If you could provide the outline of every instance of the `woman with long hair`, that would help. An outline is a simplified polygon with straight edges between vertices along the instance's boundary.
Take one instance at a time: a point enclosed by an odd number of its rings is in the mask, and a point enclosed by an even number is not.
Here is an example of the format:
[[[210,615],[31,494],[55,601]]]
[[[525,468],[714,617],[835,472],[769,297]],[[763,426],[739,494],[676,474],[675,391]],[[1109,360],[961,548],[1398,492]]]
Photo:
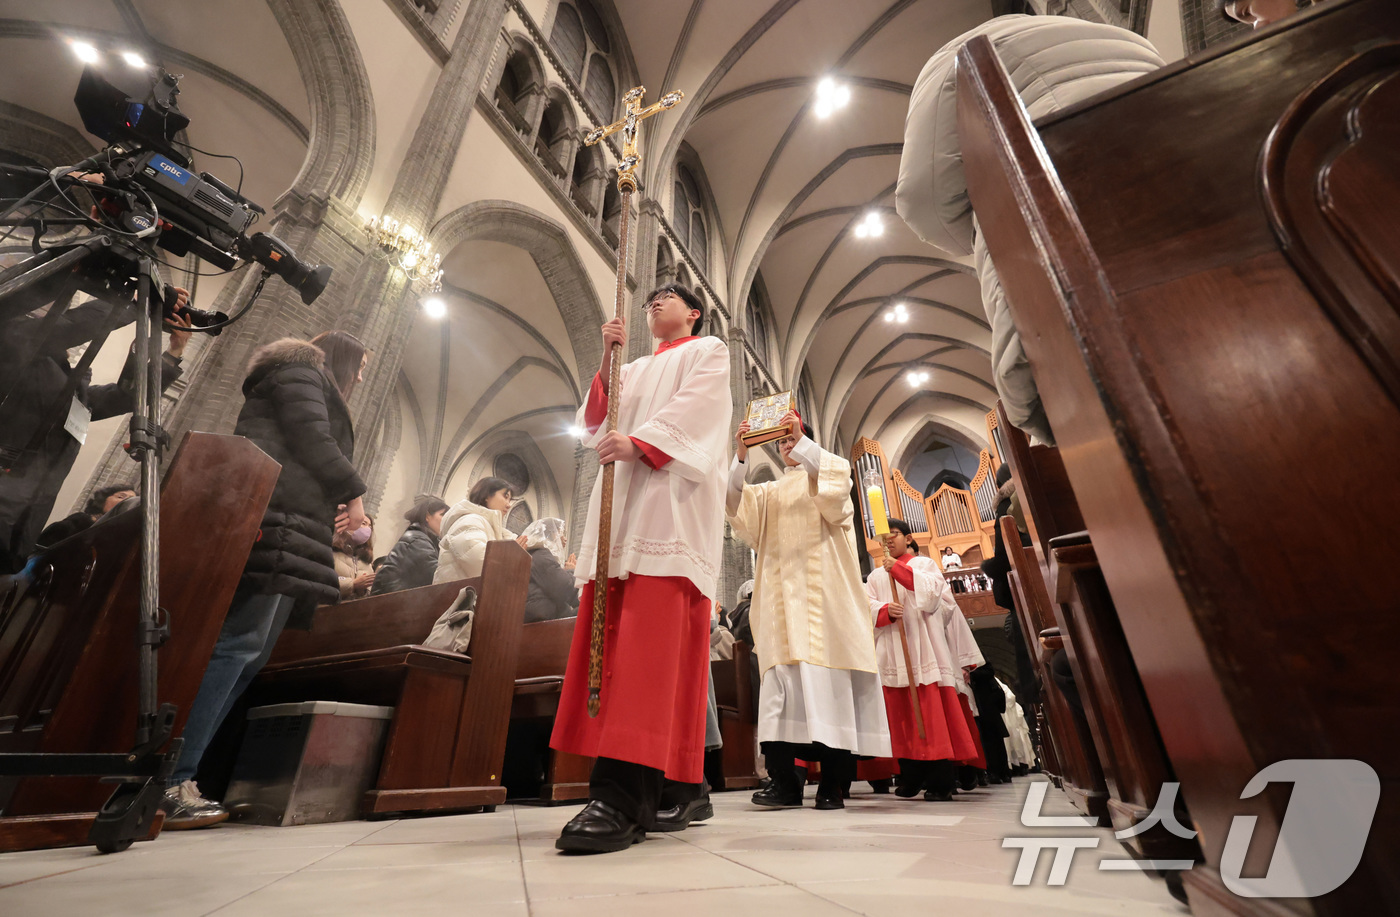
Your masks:
[[[287,337],[256,350],[242,386],[245,401],[235,429],[283,466],[183,732],[183,748],[163,804],[166,829],[204,827],[227,819],[225,808],[201,797],[193,780],[206,747],[240,695],[264,665],[284,627],[308,628],[317,605],[338,603],[341,593],[332,550],[334,533],[358,531],[366,521],[362,498],[366,488],[353,463],[354,435],[347,402],[369,358],[362,343],[346,331],[328,331],[308,341]]]

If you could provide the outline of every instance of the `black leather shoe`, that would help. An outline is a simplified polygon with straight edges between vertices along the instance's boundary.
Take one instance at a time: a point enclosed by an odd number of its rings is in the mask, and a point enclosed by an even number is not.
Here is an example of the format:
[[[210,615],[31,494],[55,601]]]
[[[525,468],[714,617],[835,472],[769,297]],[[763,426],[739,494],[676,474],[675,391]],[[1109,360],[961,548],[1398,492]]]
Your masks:
[[[920,786],[917,784],[897,784],[894,791],[897,796],[901,798],[912,798],[920,792]]]
[[[872,792],[876,794],[889,794],[893,781],[888,779],[881,779],[869,781],[872,789]]]
[[[708,794],[680,805],[658,811],[655,822],[655,831],[670,832],[685,830],[692,822],[703,821],[713,817],[715,811]]]
[[[591,800],[576,816],[567,823],[556,842],[556,848],[562,851],[589,853],[602,853],[620,851],[644,840],[645,833],[642,827],[621,811],[599,800]]]
[[[815,804],[815,808],[819,810],[827,810],[844,809],[844,802],[839,788],[826,793],[819,787],[816,797]]]
[[[800,785],[796,788],[782,788],[775,782],[756,792],[752,795],[752,803],[761,806],[778,808],[785,807],[801,807],[803,803],[803,796]]]
[[[930,790],[925,791],[924,796],[925,801],[936,802],[947,802],[952,800],[953,796],[953,792],[949,790]]]

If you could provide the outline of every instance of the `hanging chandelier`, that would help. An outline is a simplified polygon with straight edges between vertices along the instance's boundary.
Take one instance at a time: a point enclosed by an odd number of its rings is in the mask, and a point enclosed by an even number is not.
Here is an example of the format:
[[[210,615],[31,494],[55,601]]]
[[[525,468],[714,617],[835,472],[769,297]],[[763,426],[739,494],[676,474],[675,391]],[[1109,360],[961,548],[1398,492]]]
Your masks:
[[[441,291],[441,253],[432,253],[432,246],[423,235],[405,223],[388,217],[372,216],[366,219],[364,230],[371,243],[374,253],[404,272],[410,282],[421,287],[424,293],[435,293]]]

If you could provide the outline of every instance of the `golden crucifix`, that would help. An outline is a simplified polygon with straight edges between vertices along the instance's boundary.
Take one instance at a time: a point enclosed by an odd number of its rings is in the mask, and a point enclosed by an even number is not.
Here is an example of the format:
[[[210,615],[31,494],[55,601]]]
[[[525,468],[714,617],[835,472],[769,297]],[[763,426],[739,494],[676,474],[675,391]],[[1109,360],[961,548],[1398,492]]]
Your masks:
[[[621,131],[623,135],[623,148],[618,167],[618,191],[624,194],[637,190],[637,184],[633,173],[640,160],[637,148],[638,129],[641,121],[661,111],[671,109],[684,97],[684,93],[678,90],[668,93],[657,102],[644,108],[640,103],[646,92],[645,87],[639,86],[629,91],[623,98],[626,113],[624,118],[605,127],[595,128],[585,136],[585,145],[594,145],[604,138]],[[619,254],[625,253],[625,246],[619,243]]]
[[[630,240],[629,225],[631,196],[638,188],[634,172],[640,161],[637,146],[639,123],[660,111],[672,109],[684,97],[682,91],[671,91],[654,104],[643,108],[641,102],[647,90],[638,85],[623,97],[626,113],[624,118],[612,124],[591,130],[585,137],[585,144],[592,145],[617,132],[623,133],[623,150],[618,166],[617,186],[621,196],[619,221],[617,274],[614,318],[624,318],[627,295],[626,280]],[[604,632],[609,590],[608,586],[615,466],[610,462],[603,466],[601,487],[591,632],[587,709],[590,718],[599,714],[604,643]],[[621,349],[614,343],[609,356],[608,407],[605,434],[616,429],[620,396]]]

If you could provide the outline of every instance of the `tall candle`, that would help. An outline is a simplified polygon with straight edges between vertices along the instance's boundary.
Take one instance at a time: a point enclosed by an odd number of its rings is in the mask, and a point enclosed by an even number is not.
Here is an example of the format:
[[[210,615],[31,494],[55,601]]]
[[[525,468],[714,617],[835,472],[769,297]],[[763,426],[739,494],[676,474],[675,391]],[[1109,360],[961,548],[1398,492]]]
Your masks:
[[[877,537],[882,537],[890,533],[883,495],[881,487],[871,485],[867,490],[867,494],[874,532]]]

